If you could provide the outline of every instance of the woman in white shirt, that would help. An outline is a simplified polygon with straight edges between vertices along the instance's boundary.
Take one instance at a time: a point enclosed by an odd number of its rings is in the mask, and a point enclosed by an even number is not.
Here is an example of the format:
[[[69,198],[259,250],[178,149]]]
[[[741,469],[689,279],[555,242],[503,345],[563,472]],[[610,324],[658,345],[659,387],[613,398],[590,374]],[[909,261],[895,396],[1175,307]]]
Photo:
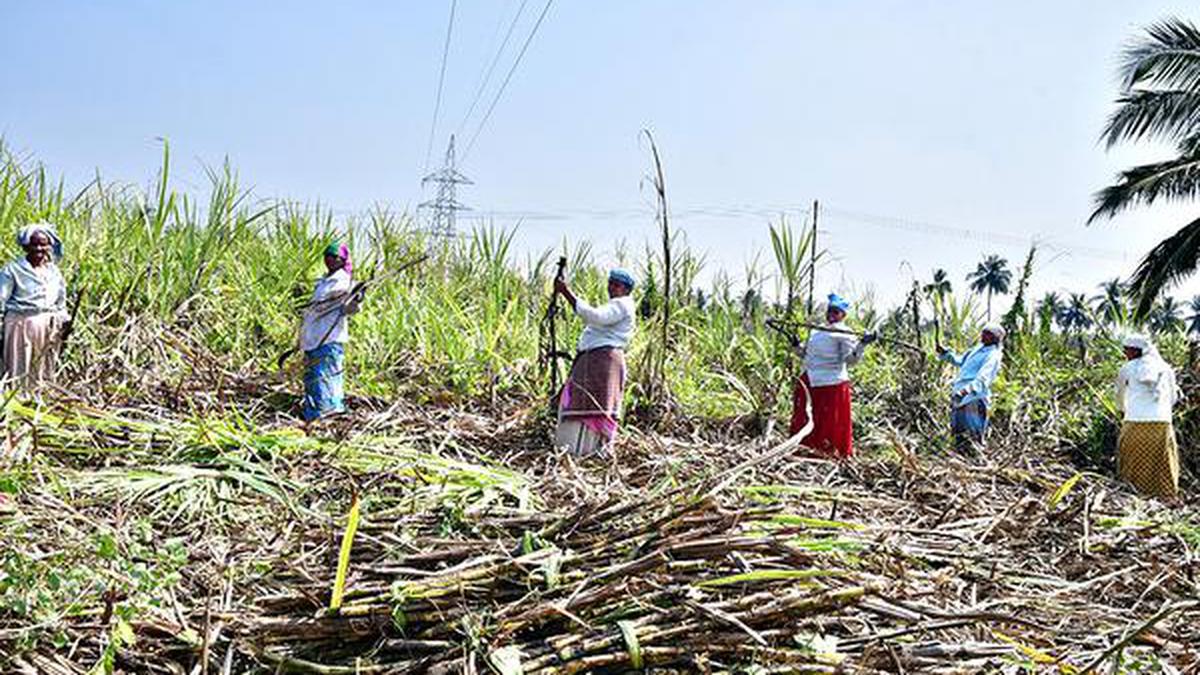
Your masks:
[[[352,262],[348,248],[344,244],[330,243],[324,251],[325,276],[316,282],[312,299],[306,309],[301,326],[300,347],[305,356],[303,416],[306,421],[315,420],[326,414],[344,412],[344,346],[348,339],[347,317],[357,311],[361,298],[352,294]]]
[[[1126,362],[1119,371],[1116,382],[1116,403],[1124,415],[1118,443],[1118,465],[1120,475],[1143,493],[1163,497],[1174,497],[1178,492],[1180,463],[1172,420],[1172,410],[1177,394],[1175,373],[1146,336],[1131,335],[1122,340]]]
[[[566,447],[575,455],[587,455],[602,451],[612,443],[616,436],[626,374],[624,352],[633,336],[636,312],[631,293],[636,283],[632,274],[622,269],[614,269],[609,273],[608,284],[609,301],[602,306],[594,307],[574,295],[566,283],[560,279],[555,282],[556,292],[562,294],[585,324],[577,345],[577,354],[560,396],[556,443],[556,447]]]
[[[853,336],[844,324],[850,306],[848,302],[836,294],[829,294],[826,314],[828,330],[814,330],[803,350],[805,370],[795,388],[790,433],[794,435],[808,424],[811,416],[813,427],[805,442],[809,447],[845,459],[853,454],[853,435],[851,411],[851,390],[848,366],[857,363],[863,355],[866,346],[875,340],[875,335],[869,333],[860,340]]]
[[[66,284],[56,262],[62,258],[62,244],[53,227],[45,222],[24,226],[17,235],[17,242],[26,253],[0,269],[0,309],[3,313],[3,334],[4,382],[16,382],[25,387],[33,387],[52,380],[56,371],[60,346],[70,330],[70,322],[66,307]]]

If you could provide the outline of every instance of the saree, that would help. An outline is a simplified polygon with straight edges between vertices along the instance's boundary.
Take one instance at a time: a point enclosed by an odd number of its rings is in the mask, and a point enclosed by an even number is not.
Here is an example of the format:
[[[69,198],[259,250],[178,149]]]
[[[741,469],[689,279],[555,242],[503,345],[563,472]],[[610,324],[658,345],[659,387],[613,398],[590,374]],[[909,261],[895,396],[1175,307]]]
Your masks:
[[[983,443],[988,427],[988,414],[986,405],[981,399],[961,406],[951,408],[950,424],[956,450],[963,452],[969,451],[975,446]]]
[[[25,314],[11,312],[5,315],[3,324],[4,336],[3,352],[5,381],[14,382],[26,388],[32,388],[53,381],[58,363],[61,330],[63,323],[61,315],[54,312],[45,312]]]
[[[851,386],[848,380],[831,386],[812,387],[808,375],[804,374],[795,388],[793,398],[793,412],[789,429],[791,435],[795,435],[809,423],[807,403],[811,402],[813,429],[804,444],[825,454],[841,458],[847,458],[853,455],[853,432],[851,408]]]
[[[331,413],[344,412],[344,345],[335,342],[326,344],[305,353],[303,416],[305,420],[311,421]]]
[[[605,347],[578,353],[567,381],[564,385],[560,397],[556,443],[570,447],[576,454],[589,454],[612,442],[617,434],[625,377],[625,363],[622,349]]]
[[[1121,478],[1129,482],[1141,493],[1159,497],[1173,497],[1179,492],[1180,462],[1173,423],[1163,421],[1124,421],[1121,427],[1118,444],[1118,467]]]

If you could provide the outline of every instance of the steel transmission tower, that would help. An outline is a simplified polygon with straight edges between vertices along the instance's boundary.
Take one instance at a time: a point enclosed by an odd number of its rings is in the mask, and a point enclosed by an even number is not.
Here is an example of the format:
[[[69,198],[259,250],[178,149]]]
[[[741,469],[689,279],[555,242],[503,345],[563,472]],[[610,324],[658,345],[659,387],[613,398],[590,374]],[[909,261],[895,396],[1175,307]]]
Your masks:
[[[456,235],[456,212],[470,209],[456,200],[457,185],[470,185],[474,183],[457,170],[455,164],[455,136],[451,135],[442,168],[422,178],[422,187],[431,182],[437,184],[437,191],[434,199],[420,203],[417,209],[431,211],[429,218],[429,228],[432,235],[439,237],[451,237]]]

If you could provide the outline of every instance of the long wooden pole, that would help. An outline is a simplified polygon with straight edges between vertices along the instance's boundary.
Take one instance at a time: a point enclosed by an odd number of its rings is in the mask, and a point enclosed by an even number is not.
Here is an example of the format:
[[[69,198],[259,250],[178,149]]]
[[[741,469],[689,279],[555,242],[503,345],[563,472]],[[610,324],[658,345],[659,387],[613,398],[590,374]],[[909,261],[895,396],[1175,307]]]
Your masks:
[[[819,207],[819,200],[814,200],[813,207],[812,230],[812,235],[810,243],[810,268],[809,272],[810,276],[809,290],[807,306],[807,315],[812,316],[814,309],[815,281],[817,252],[817,234]]]
[[[818,331],[853,336],[861,338],[867,334],[863,332],[846,329],[833,328],[827,325],[807,323],[798,323],[794,328],[806,328],[812,331]],[[877,336],[877,340],[882,343],[892,344],[924,354],[921,347],[902,340],[883,336]],[[790,335],[788,327],[776,321],[768,319],[766,323],[770,327]]]
[[[555,289],[552,293],[547,313],[549,343],[547,356],[551,374],[550,404],[553,412],[556,405],[555,398],[558,394],[560,385],[559,378],[559,369],[558,358],[559,354],[557,336],[558,293]],[[560,281],[565,280],[565,270],[567,262],[567,257],[563,256],[558,259],[555,280]]]

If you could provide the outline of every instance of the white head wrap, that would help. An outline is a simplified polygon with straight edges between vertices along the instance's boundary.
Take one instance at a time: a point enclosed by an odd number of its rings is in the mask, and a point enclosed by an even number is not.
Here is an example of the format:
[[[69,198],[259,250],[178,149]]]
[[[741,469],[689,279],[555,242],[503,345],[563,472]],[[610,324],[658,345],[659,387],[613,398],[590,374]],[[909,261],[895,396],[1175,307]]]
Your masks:
[[[16,239],[19,246],[23,249],[28,246],[31,240],[34,235],[40,233],[45,235],[50,239],[53,259],[58,262],[63,256],[63,244],[57,233],[55,228],[52,224],[44,222],[37,222],[26,225],[18,231]]]
[[[1147,383],[1154,383],[1161,387],[1164,373],[1173,372],[1171,367],[1162,357],[1149,337],[1140,333],[1129,333],[1122,338],[1122,346],[1134,348],[1141,351],[1141,357],[1130,361],[1126,365],[1132,379]]]
[[[1000,324],[994,323],[989,323],[983,327],[982,332],[990,333],[1000,341],[1004,340],[1006,336],[1006,331]]]
[[[1149,352],[1158,352],[1149,337],[1140,333],[1128,333],[1123,338],[1121,343],[1123,347],[1128,347],[1138,349],[1142,351],[1144,355]]]

